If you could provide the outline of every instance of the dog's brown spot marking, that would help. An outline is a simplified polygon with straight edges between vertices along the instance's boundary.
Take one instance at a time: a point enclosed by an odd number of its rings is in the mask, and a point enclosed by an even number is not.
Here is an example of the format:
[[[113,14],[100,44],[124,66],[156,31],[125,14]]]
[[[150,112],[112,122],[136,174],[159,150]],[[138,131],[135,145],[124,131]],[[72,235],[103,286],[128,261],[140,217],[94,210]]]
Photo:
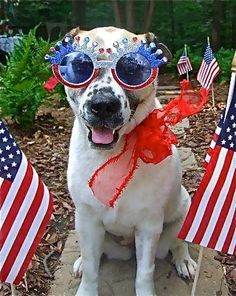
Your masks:
[[[153,33],[149,32],[145,34],[145,38],[148,43],[153,42],[154,42],[155,39],[158,43],[158,39],[157,38]]]
[[[172,55],[170,51],[167,46],[162,43],[160,43],[157,37],[153,33],[149,32],[145,34],[145,38],[148,43],[153,42],[156,44],[157,48],[157,49],[161,49],[163,51],[163,55],[168,58],[168,63],[170,63],[172,59]]]
[[[81,31],[79,27],[77,27],[73,29],[66,34],[65,37],[68,36],[72,38],[73,38],[80,33],[81,33]]]

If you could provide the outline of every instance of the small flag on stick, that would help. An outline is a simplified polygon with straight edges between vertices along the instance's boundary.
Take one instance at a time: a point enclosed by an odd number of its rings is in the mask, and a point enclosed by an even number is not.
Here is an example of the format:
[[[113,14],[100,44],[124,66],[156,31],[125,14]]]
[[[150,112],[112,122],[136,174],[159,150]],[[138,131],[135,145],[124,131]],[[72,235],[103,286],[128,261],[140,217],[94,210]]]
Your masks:
[[[2,121],[0,119],[0,282],[6,282],[14,284],[18,284],[21,280],[39,243],[41,238],[48,223],[52,212],[52,197],[47,188],[38,176],[36,172],[17,144]]]
[[[197,191],[194,197],[188,213],[178,237],[187,241],[191,242],[226,253],[236,255],[236,90],[235,77],[236,73],[232,73],[230,88],[227,104],[221,121],[221,126],[219,131],[209,158],[205,173]],[[235,64],[236,62],[236,53],[235,55]]]
[[[203,88],[209,89],[212,84],[215,77],[219,74],[220,70],[220,69],[217,62],[215,56],[214,58],[213,52],[210,46],[209,38],[208,37],[208,42],[204,55],[202,62],[197,75],[197,79]]]
[[[185,73],[189,74],[187,73],[192,70],[192,67],[189,59],[187,55],[187,48],[186,44],[183,52],[183,53],[180,58],[177,64],[177,68],[180,75],[187,74]],[[188,77],[187,78],[188,80]]]

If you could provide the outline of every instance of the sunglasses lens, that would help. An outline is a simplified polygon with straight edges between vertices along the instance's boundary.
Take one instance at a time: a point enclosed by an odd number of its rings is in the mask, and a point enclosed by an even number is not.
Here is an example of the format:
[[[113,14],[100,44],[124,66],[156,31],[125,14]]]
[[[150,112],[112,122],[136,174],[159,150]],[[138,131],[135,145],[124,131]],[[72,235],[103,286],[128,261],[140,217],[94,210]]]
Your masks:
[[[136,53],[128,53],[121,57],[119,61],[117,62],[116,67],[116,74],[121,81],[126,84],[132,86],[137,86],[142,84],[146,81],[147,81],[150,76],[152,71],[150,63],[143,55]]]
[[[80,84],[85,82],[86,81],[92,76],[94,69],[93,63],[90,57],[87,55],[81,52],[74,52],[65,56],[62,60],[60,64],[59,69],[60,73],[64,80],[70,83],[76,84]]]

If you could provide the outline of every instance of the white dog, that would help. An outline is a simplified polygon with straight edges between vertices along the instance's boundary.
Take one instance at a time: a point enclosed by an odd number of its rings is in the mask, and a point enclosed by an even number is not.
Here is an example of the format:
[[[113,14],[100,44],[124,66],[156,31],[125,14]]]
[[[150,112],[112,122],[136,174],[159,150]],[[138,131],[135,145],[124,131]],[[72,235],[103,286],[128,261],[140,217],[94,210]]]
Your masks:
[[[177,235],[189,206],[190,202],[189,195],[181,184],[181,165],[177,150],[173,145],[171,155],[158,164],[146,164],[139,159],[138,166],[132,179],[113,208],[107,207],[96,199],[88,185],[88,181],[94,172],[111,157],[119,153],[123,149],[125,134],[132,131],[134,127],[145,119],[153,109],[161,107],[155,96],[157,84],[153,83],[145,88],[137,91],[128,91],[123,89],[114,79],[109,69],[105,69],[87,87],[79,90],[65,87],[68,100],[75,114],[75,118],[70,145],[68,171],[68,185],[70,194],[76,207],[76,229],[78,233],[81,252],[81,257],[74,263],[74,270],[77,275],[82,272],[82,278],[76,296],[98,296],[98,277],[100,258],[104,252],[109,258],[127,259],[131,257],[133,251],[127,246],[121,245],[112,240],[111,235],[122,237],[127,241],[135,241],[137,268],[135,287],[137,296],[156,296],[153,277],[155,266],[155,257],[164,258],[170,249],[173,257],[173,262],[180,276],[186,278],[192,278],[195,272],[196,264],[190,257],[187,244],[177,240]],[[91,41],[97,41],[101,47],[112,48],[112,43],[125,37],[132,38],[133,34],[127,31],[111,27],[84,31],[74,30],[69,34],[73,36],[77,34],[83,37],[89,36]],[[149,33],[144,35],[139,35],[137,39],[150,41],[154,38],[154,34]],[[108,129],[113,131],[108,133]]]

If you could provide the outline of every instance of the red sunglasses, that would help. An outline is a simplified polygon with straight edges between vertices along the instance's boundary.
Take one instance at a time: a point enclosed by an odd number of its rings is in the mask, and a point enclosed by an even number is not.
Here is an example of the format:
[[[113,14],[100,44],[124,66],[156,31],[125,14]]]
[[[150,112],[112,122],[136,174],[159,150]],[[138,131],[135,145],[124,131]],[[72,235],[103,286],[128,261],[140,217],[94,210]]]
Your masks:
[[[64,43],[60,42],[57,43],[57,51],[54,47],[49,50],[53,53],[53,56],[46,55],[45,59],[51,62],[53,73],[56,79],[61,83],[72,88],[84,88],[99,75],[100,69],[110,69],[114,79],[122,88],[130,90],[140,89],[145,87],[152,83],[156,78],[158,74],[158,68],[162,65],[167,63],[167,58],[163,56],[161,49],[156,50],[156,46],[153,42],[149,44],[143,42],[139,43],[137,37],[133,38],[132,42],[129,42],[127,38],[122,39],[121,43],[117,42],[113,43],[114,50],[108,48],[106,52],[109,58],[108,60],[98,60],[99,55],[106,53],[103,48],[96,50],[98,43],[93,42],[91,46],[88,46],[90,41],[89,37],[84,38],[83,44],[80,44],[80,37],[76,35],[74,44],[71,43],[71,39],[67,37],[65,38]]]

